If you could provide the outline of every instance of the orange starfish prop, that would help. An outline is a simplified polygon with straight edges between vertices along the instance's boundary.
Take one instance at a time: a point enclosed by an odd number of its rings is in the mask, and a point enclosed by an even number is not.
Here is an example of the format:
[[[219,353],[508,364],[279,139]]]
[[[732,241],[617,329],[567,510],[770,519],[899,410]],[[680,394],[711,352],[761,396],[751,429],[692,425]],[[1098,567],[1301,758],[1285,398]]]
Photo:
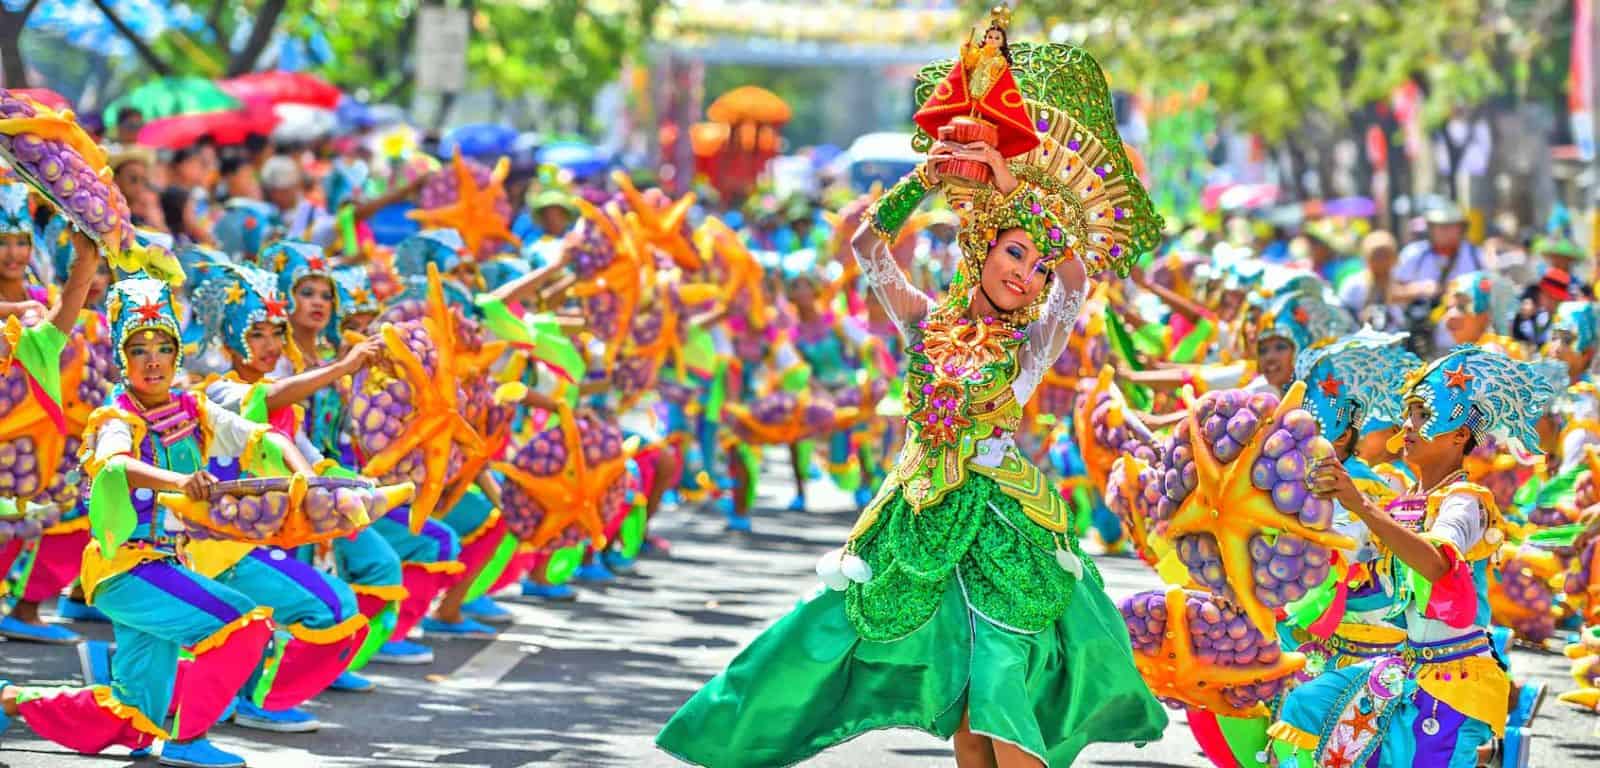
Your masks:
[[[699,255],[691,243],[684,236],[684,225],[689,211],[696,199],[693,193],[686,194],[662,212],[644,198],[624,172],[616,171],[611,176],[631,208],[630,217],[637,219],[637,228],[646,243],[667,253],[678,266],[686,271],[697,271],[703,266]]]
[[[1073,405],[1073,432],[1083,458],[1087,474],[1097,491],[1104,493],[1111,468],[1120,455],[1100,444],[1094,437],[1093,413],[1100,394],[1108,394],[1114,401],[1106,416],[1111,426],[1119,426],[1126,422],[1126,404],[1113,382],[1114,372],[1110,366],[1104,366],[1092,386],[1086,391],[1080,391]]]
[[[767,313],[767,301],[761,286],[763,269],[739,240],[738,235],[717,217],[708,217],[694,235],[702,259],[707,265],[720,264],[724,271],[724,290],[721,300],[725,306],[733,305],[742,290],[748,297],[747,309],[750,318],[758,326],[764,323]]]
[[[609,266],[571,289],[572,296],[582,299],[607,291],[614,293],[617,301],[617,325],[615,335],[603,340],[605,349],[602,370],[610,373],[623,342],[631,331],[633,319],[641,297],[641,266],[639,254],[630,238],[607,213],[579,198],[574,201],[583,216],[593,225],[598,227],[615,246],[615,257]]]
[[[545,516],[528,544],[537,549],[545,547],[571,525],[576,524],[589,535],[595,550],[604,547],[606,539],[604,531],[605,513],[601,506],[607,490],[620,479],[626,468],[627,449],[622,455],[590,467],[585,457],[573,408],[561,402],[557,411],[566,448],[567,464],[558,475],[545,477],[535,476],[507,462],[495,461],[491,463],[492,468],[520,487],[544,508]]]
[[[1255,488],[1249,475],[1270,430],[1263,427],[1277,421],[1302,403],[1306,384],[1297,381],[1244,447],[1238,459],[1226,465],[1219,464],[1206,444],[1192,404],[1188,416],[1189,437],[1198,473],[1198,484],[1168,522],[1163,538],[1173,542],[1186,535],[1206,533],[1216,539],[1228,584],[1232,585],[1238,605],[1266,637],[1276,637],[1276,613],[1255,595],[1249,539],[1265,530],[1274,530],[1334,549],[1356,549],[1356,542],[1342,535],[1310,529],[1294,516],[1279,513],[1268,492]]]
[[[481,244],[495,239],[520,246],[521,242],[509,229],[509,223],[495,214],[496,204],[505,200],[504,181],[509,169],[509,162],[503,157],[497,162],[487,185],[479,187],[459,151],[452,158],[452,170],[457,180],[457,199],[449,205],[427,210],[408,211],[407,216],[418,222],[424,228],[445,228],[457,230],[466,246],[466,258],[472,260],[479,259]]]
[[[1248,718],[1268,715],[1268,709],[1260,703],[1249,709],[1234,708],[1223,693],[1223,689],[1281,679],[1292,675],[1303,667],[1306,660],[1302,653],[1283,652],[1276,663],[1241,666],[1206,665],[1198,660],[1194,651],[1186,614],[1187,594],[1182,588],[1171,588],[1166,594],[1166,629],[1160,649],[1154,656],[1135,651],[1134,658],[1136,667],[1155,696],[1173,699],[1194,707],[1212,711],[1222,716]]]
[[[438,309],[444,306],[437,268],[429,264],[430,312],[422,321],[429,337],[437,347],[439,375],[430,376],[394,326],[386,322],[381,330],[386,349],[399,377],[409,385],[413,399],[413,418],[387,447],[368,458],[362,473],[371,477],[382,477],[413,450],[421,450],[426,474],[411,509],[411,529],[418,532],[438,506],[450,481],[448,464],[452,448],[458,444],[467,457],[472,457],[486,450],[482,438],[459,412],[456,380],[458,339],[453,316]]]
[[[788,419],[781,423],[771,424],[756,419],[747,404],[730,402],[724,404],[724,409],[739,425],[748,443],[760,445],[775,445],[796,443],[809,437],[812,431],[806,424],[804,418],[807,409],[811,402],[811,397],[809,391],[802,391],[796,394],[796,404]]]

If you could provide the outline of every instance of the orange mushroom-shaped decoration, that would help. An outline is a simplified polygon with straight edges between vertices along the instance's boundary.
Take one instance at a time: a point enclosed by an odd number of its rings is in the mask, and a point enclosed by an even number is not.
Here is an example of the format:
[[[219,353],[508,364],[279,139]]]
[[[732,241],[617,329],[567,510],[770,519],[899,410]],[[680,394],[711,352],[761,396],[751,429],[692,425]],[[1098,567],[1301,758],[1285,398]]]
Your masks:
[[[768,90],[757,86],[742,86],[729,91],[718,98],[708,107],[707,114],[710,120],[728,125],[747,123],[778,125],[786,124],[792,117],[792,110],[780,97]]]

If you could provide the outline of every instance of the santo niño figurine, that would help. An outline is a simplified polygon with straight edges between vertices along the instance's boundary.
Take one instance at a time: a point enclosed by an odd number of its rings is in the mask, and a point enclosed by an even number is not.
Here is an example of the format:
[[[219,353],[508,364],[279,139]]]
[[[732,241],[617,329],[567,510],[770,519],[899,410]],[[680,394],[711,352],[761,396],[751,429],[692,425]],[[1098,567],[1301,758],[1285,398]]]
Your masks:
[[[991,12],[981,41],[975,42],[971,37],[963,43],[960,58],[913,117],[917,125],[931,137],[959,143],[986,143],[998,150],[1002,157],[1011,158],[1029,152],[1039,145],[1039,139],[1012,70],[1013,59],[1007,36],[1011,13],[1005,6],[997,6]],[[939,172],[949,181],[983,184],[991,179],[987,167],[980,163],[958,159],[940,161]]]

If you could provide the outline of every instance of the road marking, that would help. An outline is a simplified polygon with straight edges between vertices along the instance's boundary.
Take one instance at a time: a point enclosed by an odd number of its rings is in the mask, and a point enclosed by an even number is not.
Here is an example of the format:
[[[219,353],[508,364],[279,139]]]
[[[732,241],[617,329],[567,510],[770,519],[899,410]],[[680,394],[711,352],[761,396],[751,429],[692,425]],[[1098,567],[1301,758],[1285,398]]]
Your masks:
[[[491,688],[497,684],[527,656],[537,652],[537,645],[531,652],[523,641],[527,637],[518,635],[501,635],[460,666],[443,685],[448,688],[481,690]]]

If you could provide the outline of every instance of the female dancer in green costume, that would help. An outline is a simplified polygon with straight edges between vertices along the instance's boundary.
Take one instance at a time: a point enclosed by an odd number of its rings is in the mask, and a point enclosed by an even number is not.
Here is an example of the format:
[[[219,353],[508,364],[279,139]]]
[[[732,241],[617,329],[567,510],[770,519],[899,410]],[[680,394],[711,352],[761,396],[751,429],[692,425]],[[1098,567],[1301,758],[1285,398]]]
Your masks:
[[[870,730],[905,726],[954,740],[957,766],[1066,766],[1091,742],[1142,742],[1158,738],[1168,720],[1135,670],[1125,626],[1071,530],[1067,504],[1012,442],[1025,403],[1067,340],[1091,272],[1125,263],[1154,244],[1160,223],[1129,165],[1115,128],[1103,75],[1089,55],[1068,45],[1011,45],[1017,78],[1041,146],[1008,160],[986,143],[932,145],[931,159],[880,199],[852,243],[863,274],[908,343],[907,440],[897,461],[842,549],[825,554],[817,570],[826,585],[760,636],[673,717],[656,739],[661,749],[699,765],[744,767],[793,764]],[[883,245],[927,195],[940,186],[962,216],[962,264],[946,298],[937,302],[910,284]],[[952,159],[982,164],[993,178],[984,183],[939,176],[937,168]],[[951,65],[943,61],[918,75],[923,93],[931,92]]]

